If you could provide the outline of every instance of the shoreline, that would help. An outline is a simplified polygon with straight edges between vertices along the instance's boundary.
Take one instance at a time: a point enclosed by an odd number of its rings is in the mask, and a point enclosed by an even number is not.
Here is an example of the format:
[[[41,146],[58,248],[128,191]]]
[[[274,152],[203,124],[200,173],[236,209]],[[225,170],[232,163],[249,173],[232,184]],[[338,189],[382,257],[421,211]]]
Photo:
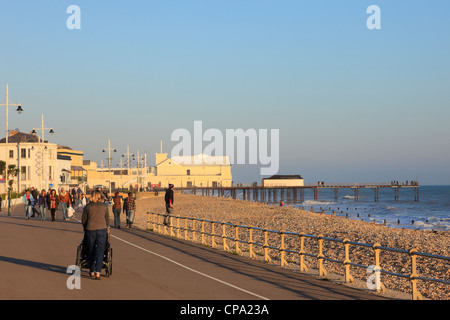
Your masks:
[[[344,217],[311,212],[288,206],[271,206],[261,203],[218,197],[210,197],[198,195],[188,195],[176,193],[174,203],[175,209],[173,215],[232,223],[274,230],[282,230],[317,235],[321,234],[330,238],[343,239],[347,238],[351,241],[370,244],[380,243],[382,246],[406,250],[415,249],[420,252],[446,256],[450,256],[450,232],[436,232],[425,230],[397,229],[368,222],[355,220]],[[137,208],[134,226],[147,230],[147,212],[165,213],[164,194],[136,200]],[[382,268],[395,273],[408,274],[409,256],[405,257],[388,252],[383,252],[381,259]],[[419,291],[425,298],[438,299],[450,299],[450,289],[448,285],[429,282],[419,281]],[[419,268],[420,276],[444,279],[448,278],[448,265],[442,261],[433,259],[431,263]],[[402,279],[382,274],[382,280],[388,289],[406,293],[410,295],[410,283]],[[356,263],[370,265],[373,255],[370,251],[353,248],[351,258],[358,256]],[[342,275],[342,266],[335,263],[328,262],[324,265],[330,274]],[[351,270],[353,278],[364,281],[368,275],[359,268]],[[335,259],[342,260],[337,251],[343,250],[326,250],[326,256]],[[307,265],[314,270],[315,260],[306,259]],[[299,245],[299,239],[291,239],[290,244],[294,247]],[[389,263],[386,267],[382,262]]]

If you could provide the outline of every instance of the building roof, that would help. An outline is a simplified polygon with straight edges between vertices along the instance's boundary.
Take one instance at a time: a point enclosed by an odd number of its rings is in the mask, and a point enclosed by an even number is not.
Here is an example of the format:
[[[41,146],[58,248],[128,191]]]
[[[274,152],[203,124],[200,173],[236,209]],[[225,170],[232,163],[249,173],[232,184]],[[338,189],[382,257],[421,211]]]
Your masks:
[[[275,175],[269,178],[264,178],[264,180],[275,179],[273,180],[278,179],[278,180],[285,179],[304,179],[300,176],[302,175]]]
[[[37,143],[41,140],[42,143],[42,141],[38,136],[34,134],[29,134],[13,130],[12,130],[9,137],[8,138],[8,143]],[[0,143],[6,143],[6,138],[0,139]]]

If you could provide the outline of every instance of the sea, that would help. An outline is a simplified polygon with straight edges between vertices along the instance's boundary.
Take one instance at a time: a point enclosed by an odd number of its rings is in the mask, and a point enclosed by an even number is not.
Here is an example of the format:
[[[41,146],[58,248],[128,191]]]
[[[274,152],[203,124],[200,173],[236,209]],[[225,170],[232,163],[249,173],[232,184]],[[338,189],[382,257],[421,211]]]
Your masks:
[[[391,228],[445,231],[450,231],[450,186],[419,186],[419,201],[415,201],[414,192],[413,188],[401,188],[399,192],[399,199],[395,200],[394,190],[391,188],[381,188],[379,192],[379,197],[377,202],[374,201],[374,190],[359,188],[358,199],[355,200],[353,189],[339,189],[337,201],[332,189],[320,189],[317,200],[314,200],[314,193],[308,189],[305,189],[303,202],[290,202],[286,197],[284,200],[284,205],[290,205],[296,207],[332,215],[343,216],[353,219],[380,224],[384,224]],[[279,195],[277,200],[271,204],[277,206],[281,200]],[[236,197],[243,199],[242,194],[238,192]]]
[[[395,201],[394,191],[390,188],[381,188],[379,192],[379,197],[378,202],[374,202],[374,191],[371,189],[359,189],[358,199],[356,202],[352,189],[339,189],[338,201],[335,201],[333,191],[329,189],[321,189],[319,192],[318,200],[314,202],[314,197],[308,198],[305,191],[305,202],[290,204],[297,207],[303,207],[307,210],[313,208],[315,212],[321,212],[323,209],[325,214],[333,214],[333,210],[338,216],[347,216],[351,219],[355,219],[383,224],[392,228],[418,229],[425,230],[450,231],[450,186],[420,186],[419,191],[419,201],[414,201],[414,190],[409,188],[401,188],[399,192],[399,199]]]

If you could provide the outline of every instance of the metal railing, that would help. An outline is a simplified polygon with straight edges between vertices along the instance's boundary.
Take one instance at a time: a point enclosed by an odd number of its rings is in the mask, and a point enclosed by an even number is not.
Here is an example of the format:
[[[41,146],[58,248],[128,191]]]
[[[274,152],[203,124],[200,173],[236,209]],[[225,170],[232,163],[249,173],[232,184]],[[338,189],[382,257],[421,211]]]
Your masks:
[[[422,296],[418,289],[418,281],[434,282],[449,285],[450,281],[448,280],[419,276],[417,258],[422,257],[450,262],[450,257],[419,252],[415,249],[408,250],[391,248],[382,246],[378,243],[372,244],[356,242],[345,239],[330,238],[322,235],[313,235],[283,230],[279,231],[218,221],[170,215],[170,222],[168,227],[161,222],[166,215],[147,212],[147,228],[154,232],[194,242],[199,242],[204,245],[209,245],[214,248],[219,248],[218,240],[225,251],[231,251],[229,241],[234,242],[234,253],[241,255],[245,249],[253,260],[258,255],[264,258],[264,262],[271,263],[273,259],[280,260],[280,266],[285,267],[289,265],[287,255],[294,255],[298,258],[291,261],[299,265],[300,272],[308,272],[308,267],[305,259],[310,258],[317,262],[319,276],[327,277],[327,271],[324,264],[325,261],[339,264],[344,267],[345,283],[354,283],[355,281],[351,273],[351,267],[363,268],[367,271],[371,268],[376,274],[374,290],[378,292],[384,292],[386,288],[380,278],[381,273],[405,279],[410,282],[413,300],[423,300]],[[382,251],[386,251],[408,255],[412,271],[408,274],[389,271],[381,268],[380,255]],[[372,252],[372,265],[367,265],[351,261],[350,256],[351,246],[366,248]],[[326,256],[329,250],[324,248],[325,241],[339,245],[343,252],[341,259]],[[286,237],[297,238],[299,245],[289,245]],[[312,249],[307,253],[305,242],[309,240],[314,242],[308,246]],[[269,244],[269,239],[277,243],[278,245]],[[254,250],[261,247],[262,251]],[[274,250],[278,255],[271,254]]]

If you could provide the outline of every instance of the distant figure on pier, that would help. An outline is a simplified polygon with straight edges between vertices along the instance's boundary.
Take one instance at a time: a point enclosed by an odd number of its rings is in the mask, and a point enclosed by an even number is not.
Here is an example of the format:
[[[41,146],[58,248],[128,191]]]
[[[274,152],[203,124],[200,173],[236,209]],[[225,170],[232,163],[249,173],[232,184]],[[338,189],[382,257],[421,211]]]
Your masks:
[[[284,206],[284,202],[282,201],[280,201],[279,206]]]

